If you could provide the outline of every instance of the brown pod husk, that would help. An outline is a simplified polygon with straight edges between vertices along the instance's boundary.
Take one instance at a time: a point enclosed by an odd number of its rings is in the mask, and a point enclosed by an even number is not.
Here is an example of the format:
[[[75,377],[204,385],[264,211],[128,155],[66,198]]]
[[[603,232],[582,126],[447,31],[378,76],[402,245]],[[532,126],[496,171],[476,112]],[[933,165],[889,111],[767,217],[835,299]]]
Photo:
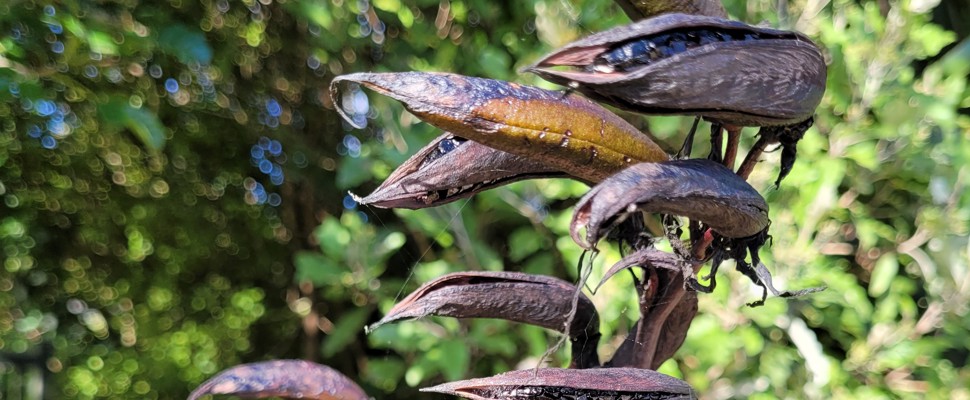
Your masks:
[[[571,87],[594,99],[625,109],[648,114],[682,114],[702,116],[719,123],[748,126],[771,126],[798,123],[812,116],[824,93],[827,69],[820,50],[808,37],[796,32],[757,27],[720,18],[680,14],[666,14],[657,17],[598,33],[567,45],[542,59],[528,70],[552,82]],[[579,70],[557,70],[565,65]],[[657,45],[651,49],[647,41]]]
[[[404,72],[400,73],[360,73],[338,76],[332,82],[331,93],[336,103],[337,89],[342,82],[356,82],[402,102],[409,111],[434,126],[493,148],[528,158],[549,167],[587,181],[599,181],[636,162],[663,161],[671,158],[659,146],[624,120],[600,106],[576,94],[557,92],[502,81],[442,73]]]
[[[190,394],[187,400],[195,400],[205,395],[231,395],[247,398],[261,398],[276,397],[327,400],[365,400],[369,398],[357,384],[339,372],[329,367],[303,360],[275,360],[269,361],[238,365],[225,370],[203,383]]]
[[[477,193],[513,182],[526,179],[557,177],[562,177],[566,175],[531,159],[494,149],[449,133],[445,133],[420,150],[399,167],[370,195],[355,199],[361,204],[387,208],[400,208],[417,209],[437,206],[472,196]]]
[[[611,368],[578,370],[574,369],[541,368],[508,372],[491,377],[452,382],[420,390],[427,392],[436,392],[474,400],[560,399],[608,400],[617,399],[642,400],[655,400],[692,399],[696,398],[694,391],[687,383],[681,380],[652,370],[633,368]]]
[[[395,305],[381,320],[368,327],[369,332],[387,323],[433,315],[460,318],[496,318],[535,325],[568,334],[572,341],[573,362],[577,368],[588,368],[599,364],[596,348],[600,334],[598,315],[591,301],[585,295],[579,294],[575,317],[570,321],[568,317],[571,311],[576,290],[574,285],[556,278],[515,272],[475,272],[471,271],[448,274],[425,284]]]
[[[661,14],[676,13],[711,16],[716,17],[726,18],[727,14],[720,1],[716,0],[616,0],[615,2],[621,7],[631,20],[638,20],[653,17]]]
[[[576,243],[586,249],[593,249],[603,233],[616,218],[637,208],[649,212],[684,216],[703,223],[724,237],[737,238],[752,236],[764,230],[768,224],[768,207],[763,197],[745,181],[722,165],[708,160],[696,159],[639,164],[620,172],[594,187],[576,205],[569,232]],[[578,233],[583,227],[587,230],[585,238]]]

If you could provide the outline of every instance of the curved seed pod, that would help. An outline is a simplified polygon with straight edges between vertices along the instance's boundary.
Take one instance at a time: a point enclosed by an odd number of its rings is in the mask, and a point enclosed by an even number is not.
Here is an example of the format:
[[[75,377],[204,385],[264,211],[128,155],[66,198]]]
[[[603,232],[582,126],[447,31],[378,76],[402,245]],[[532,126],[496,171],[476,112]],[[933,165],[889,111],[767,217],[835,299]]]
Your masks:
[[[708,160],[695,159],[639,164],[620,172],[596,186],[577,203],[571,223],[570,233],[576,243],[586,249],[593,249],[604,231],[620,214],[633,211],[637,208],[650,212],[685,216],[704,223],[724,237],[735,238],[751,236],[764,230],[768,226],[767,204],[758,192],[746,182],[724,166]],[[587,231],[584,239],[579,234],[579,230],[584,227]]]
[[[491,377],[452,382],[421,390],[425,392],[436,392],[476,400],[574,399],[601,400],[626,399],[631,400],[692,399],[696,398],[693,389],[684,381],[652,370],[633,368],[611,368],[578,370],[574,369],[541,368],[508,372]]]
[[[221,394],[249,398],[259,398],[278,397],[325,400],[365,400],[369,398],[361,388],[348,378],[339,372],[326,366],[302,360],[274,360],[240,365],[224,370],[195,389],[187,399],[194,400],[208,394]]]
[[[808,38],[800,33],[758,27],[718,18],[680,14],[667,14],[595,34],[568,45],[545,57],[529,70],[552,82],[572,87],[592,98],[624,109],[651,114],[685,114],[702,116],[719,123],[747,126],[764,126],[785,125],[800,122],[812,116],[825,90],[826,66],[819,48]],[[555,70],[561,66],[576,67],[580,70]]]
[[[596,104],[580,96],[495,80],[440,73],[405,72],[401,73],[360,73],[338,76],[332,82],[331,93],[336,103],[337,88],[341,82],[356,82],[402,102],[409,111],[434,126],[493,148],[528,158],[587,181],[599,181],[635,162],[668,160],[669,156],[650,139],[624,120]]]
[[[683,260],[683,258],[671,253],[664,252],[652,247],[648,247],[639,249],[633,253],[626,256],[609,268],[598,283],[594,292],[598,291],[601,286],[608,280],[620,272],[627,269],[639,266],[647,266],[669,270],[681,273],[688,278],[692,273],[692,267]]]
[[[631,20],[638,20],[668,13],[679,13],[727,18],[727,14],[720,1],[716,0],[616,0],[616,3],[621,7]]]
[[[598,315],[591,301],[584,295],[580,294],[574,318],[570,322],[568,317],[572,309],[576,287],[570,283],[551,277],[514,272],[459,272],[446,275],[425,284],[393,307],[383,319],[368,327],[369,332],[387,323],[433,315],[461,318],[496,318],[535,325],[569,334],[572,342],[573,363],[579,368],[586,368],[598,365],[597,344],[600,335]]]
[[[398,168],[369,196],[355,199],[362,204],[369,204],[384,208],[403,208],[416,209],[437,206],[468,197],[480,192],[516,181],[535,178],[560,177],[566,175],[531,159],[494,149],[449,133],[445,133],[420,150]]]

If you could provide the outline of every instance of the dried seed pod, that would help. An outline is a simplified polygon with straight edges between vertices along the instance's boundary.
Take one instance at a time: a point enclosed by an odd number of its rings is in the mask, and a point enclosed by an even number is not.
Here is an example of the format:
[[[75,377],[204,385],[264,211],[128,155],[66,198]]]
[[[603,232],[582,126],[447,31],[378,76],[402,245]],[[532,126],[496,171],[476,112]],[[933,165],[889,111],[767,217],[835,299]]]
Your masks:
[[[719,0],[616,0],[616,3],[621,7],[631,20],[638,20],[653,17],[662,14],[675,13],[679,13],[726,18],[727,15],[723,6]]]
[[[669,156],[656,144],[623,119],[581,96],[546,90],[502,81],[439,73],[406,72],[402,73],[359,73],[339,76],[332,81],[331,92],[336,99],[340,82],[356,82],[401,101],[407,109],[423,120],[442,129],[493,148],[528,158],[551,168],[588,181],[599,181],[636,162],[668,160]]]
[[[531,159],[491,148],[476,142],[467,140],[449,133],[445,133],[420,150],[394,171],[372,194],[356,200],[362,204],[368,204],[386,208],[403,208],[416,209],[437,206],[468,197],[480,192],[520,180],[538,178],[561,177],[566,175]]]
[[[326,366],[302,360],[275,360],[269,361],[238,365],[225,370],[203,383],[190,394],[187,400],[195,400],[207,394],[216,394],[232,395],[248,398],[257,398],[280,397],[325,400],[365,400],[369,398],[362,389],[351,380],[339,372]]]
[[[497,318],[540,326],[568,334],[572,342],[573,362],[577,368],[588,368],[599,364],[596,347],[600,335],[598,315],[591,301],[584,295],[580,294],[574,319],[569,322],[568,317],[572,308],[576,287],[570,283],[551,277],[514,272],[459,272],[446,275],[425,284],[394,306],[385,317],[367,329],[372,330],[388,323],[433,315],[461,318]]]
[[[574,369],[540,368],[514,371],[487,378],[481,378],[452,382],[421,390],[425,392],[436,392],[476,400],[574,399],[599,400],[658,400],[691,399],[697,398],[691,387],[684,381],[652,370],[633,368],[611,368],[578,370]]]
[[[680,14],[666,14],[660,16],[595,34],[570,44],[543,58],[529,70],[550,81],[575,88],[590,97],[624,109],[651,114],[682,114],[702,116],[719,123],[747,126],[771,126],[798,123],[812,116],[825,91],[826,65],[819,49],[810,39],[800,33],[752,26],[719,18]],[[579,70],[556,70],[560,66],[575,67]]]
[[[621,214],[633,211],[637,208],[650,212],[685,216],[704,223],[724,237],[735,238],[747,237],[763,231],[768,225],[768,207],[763,197],[745,181],[722,165],[708,160],[695,159],[670,161],[662,163],[642,163],[626,169],[597,185],[577,203],[571,224],[570,233],[576,243],[587,250],[593,248],[603,232]],[[578,230],[586,228],[586,238],[581,238]]]

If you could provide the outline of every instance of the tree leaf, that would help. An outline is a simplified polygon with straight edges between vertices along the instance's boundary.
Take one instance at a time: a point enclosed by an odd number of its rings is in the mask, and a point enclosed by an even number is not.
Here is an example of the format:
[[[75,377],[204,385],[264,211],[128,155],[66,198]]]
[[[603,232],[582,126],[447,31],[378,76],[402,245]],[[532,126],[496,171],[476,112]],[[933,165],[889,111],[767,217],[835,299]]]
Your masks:
[[[162,29],[158,39],[159,46],[161,50],[176,57],[182,62],[186,64],[198,63],[201,64],[209,64],[213,56],[213,52],[206,39],[204,33],[200,30],[185,25],[175,24]]]
[[[326,358],[332,357],[338,352],[344,349],[350,343],[354,341],[358,333],[362,331],[366,323],[366,320],[371,311],[371,308],[358,308],[345,313],[334,325],[335,327],[325,339],[321,351]]]
[[[158,151],[164,147],[166,139],[165,127],[154,113],[146,109],[132,107],[124,98],[116,97],[99,106],[99,113],[103,121],[110,125],[127,128],[149,149]]]

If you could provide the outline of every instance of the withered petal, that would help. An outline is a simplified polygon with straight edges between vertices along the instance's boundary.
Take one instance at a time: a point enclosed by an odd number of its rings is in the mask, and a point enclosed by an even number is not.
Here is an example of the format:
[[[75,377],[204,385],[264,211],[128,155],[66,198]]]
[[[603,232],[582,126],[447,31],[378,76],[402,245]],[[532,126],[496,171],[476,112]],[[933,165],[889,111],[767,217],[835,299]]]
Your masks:
[[[768,207],[763,197],[745,181],[722,165],[708,160],[695,159],[670,161],[662,163],[642,163],[626,169],[597,185],[577,203],[571,223],[570,233],[575,242],[585,249],[594,248],[604,230],[608,229],[612,221],[626,213],[639,209],[650,212],[684,216],[704,223],[722,236],[736,238],[751,236],[764,230],[768,223]],[[579,230],[586,227],[586,238],[580,237]]]
[[[369,398],[358,385],[338,371],[326,366],[302,360],[276,360],[238,365],[225,370],[203,383],[190,394],[187,400],[195,400],[204,395],[231,395],[249,398],[281,397],[324,400],[365,400]]]

